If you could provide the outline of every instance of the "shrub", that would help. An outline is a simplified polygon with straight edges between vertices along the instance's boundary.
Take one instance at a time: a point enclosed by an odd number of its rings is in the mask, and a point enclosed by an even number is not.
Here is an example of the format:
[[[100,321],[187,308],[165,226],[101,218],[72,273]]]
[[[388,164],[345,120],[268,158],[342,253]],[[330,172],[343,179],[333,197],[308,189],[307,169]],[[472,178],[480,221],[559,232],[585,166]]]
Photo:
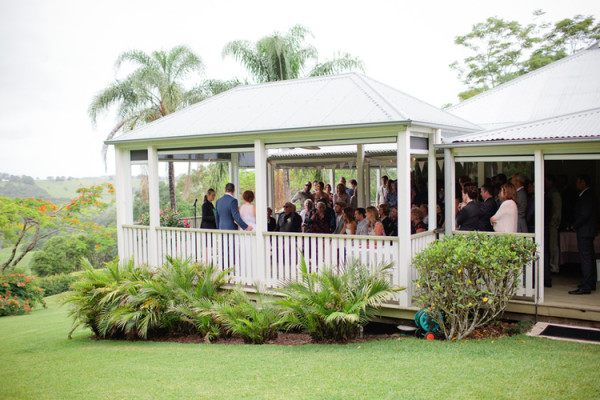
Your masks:
[[[160,210],[160,226],[165,227],[171,227],[190,228],[190,224],[187,218],[185,218],[181,215],[179,211],[166,208],[168,209]],[[142,214],[141,218],[138,222],[138,224],[143,225],[150,225],[150,218],[149,214]]]
[[[71,284],[75,282],[81,275],[80,271],[68,274],[59,274],[38,278],[37,281],[38,286],[43,290],[44,296],[50,296],[68,291]]]
[[[427,307],[432,318],[439,320],[439,312],[443,320],[438,322],[447,339],[462,339],[475,329],[488,323],[501,316],[509,301],[518,288],[518,277],[523,268],[535,259],[536,255],[535,243],[531,240],[513,235],[491,235],[480,233],[472,233],[468,235],[450,235],[432,243],[414,257],[413,262],[419,277],[416,281],[416,291],[415,300],[420,304]]]
[[[38,303],[46,307],[46,303],[43,299],[43,291],[34,283],[35,277],[32,277],[17,273],[8,275],[0,276],[0,316],[13,315],[19,315],[31,311]]]
[[[382,303],[393,293],[403,289],[393,287],[389,278],[389,271],[394,264],[381,265],[374,268],[372,272],[365,266],[356,261],[337,267],[326,267],[317,273],[309,273],[303,258],[300,265],[300,280],[296,282],[288,282],[279,292],[287,296],[278,302],[283,308],[282,321],[288,329],[302,328],[317,342],[329,340],[344,342],[356,336],[362,326],[366,325],[378,311]]]
[[[238,287],[230,293],[225,302],[217,303],[212,307],[212,312],[216,318],[229,333],[241,336],[246,344],[262,344],[268,340],[275,339],[278,334],[278,329],[281,324],[280,319],[280,309],[273,304],[264,301],[262,295],[258,293],[258,298],[256,302],[249,299],[247,294]]]
[[[82,262],[82,258],[87,258],[93,266],[99,267],[106,262],[116,257],[116,248],[115,244],[104,246],[97,245],[97,238],[90,234],[81,234],[79,235],[62,235],[53,237],[46,242],[39,251],[36,252],[31,262],[31,269],[39,276],[46,276],[69,273],[81,269]]]
[[[84,262],[84,271],[81,279],[72,284],[72,292],[63,300],[72,306],[70,314],[74,319],[74,326],[72,332],[79,326],[86,325],[99,337],[137,337],[145,339],[151,335],[166,333],[186,333],[197,331],[204,336],[218,334],[218,327],[213,326],[211,317],[203,314],[212,304],[212,300],[217,298],[219,289],[226,281],[225,277],[229,271],[217,271],[212,267],[171,258],[167,258],[167,262],[157,271],[153,271],[146,266],[134,266],[132,261],[120,269],[117,262],[109,263],[105,269],[95,271],[88,262]]]

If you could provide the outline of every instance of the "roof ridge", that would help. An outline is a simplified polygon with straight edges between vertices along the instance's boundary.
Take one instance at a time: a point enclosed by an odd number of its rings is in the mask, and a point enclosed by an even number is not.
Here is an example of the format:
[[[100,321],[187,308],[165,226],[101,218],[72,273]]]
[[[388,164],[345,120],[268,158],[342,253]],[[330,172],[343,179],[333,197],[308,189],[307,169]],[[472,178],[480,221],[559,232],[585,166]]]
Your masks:
[[[401,117],[398,119],[407,119],[407,113],[400,110],[389,100],[382,94],[378,91],[368,82],[366,77],[360,74],[354,74],[372,93],[374,93],[384,101],[393,111],[397,113]],[[364,87],[358,86],[368,96],[373,99],[373,100],[382,110],[384,113],[389,114],[372,98],[375,96],[369,96],[366,92]],[[391,114],[389,118],[392,118]]]
[[[478,101],[491,95],[511,87],[524,80],[531,79],[546,71],[557,67],[589,53],[587,52],[594,50],[591,45],[591,47],[581,50],[573,54],[553,62],[535,70],[510,80],[500,85],[490,89],[448,108],[450,112],[461,107],[472,103]]]

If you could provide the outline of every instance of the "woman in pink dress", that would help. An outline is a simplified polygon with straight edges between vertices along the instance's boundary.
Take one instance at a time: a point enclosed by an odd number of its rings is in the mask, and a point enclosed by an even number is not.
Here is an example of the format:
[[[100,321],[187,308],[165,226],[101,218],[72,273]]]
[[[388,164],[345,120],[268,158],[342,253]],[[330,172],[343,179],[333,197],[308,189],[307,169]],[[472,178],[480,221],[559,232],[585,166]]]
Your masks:
[[[499,197],[502,203],[495,215],[490,218],[490,220],[495,232],[512,233],[516,233],[518,229],[518,209],[516,201],[517,200],[516,189],[511,183],[506,183],[500,188]]]

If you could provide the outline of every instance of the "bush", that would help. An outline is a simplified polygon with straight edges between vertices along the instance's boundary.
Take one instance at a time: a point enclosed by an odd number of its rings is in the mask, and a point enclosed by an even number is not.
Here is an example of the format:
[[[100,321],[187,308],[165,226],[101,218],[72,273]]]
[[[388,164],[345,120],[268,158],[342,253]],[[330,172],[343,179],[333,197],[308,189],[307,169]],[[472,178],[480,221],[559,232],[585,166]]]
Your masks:
[[[116,257],[116,247],[114,244],[109,246],[99,246],[96,239],[93,234],[81,234],[79,235],[62,235],[53,237],[46,242],[40,250],[36,252],[31,262],[31,269],[39,276],[46,276],[69,273],[81,269],[82,262],[82,258],[87,258],[93,266],[98,267],[111,260]]]
[[[530,239],[509,235],[491,235],[480,233],[472,233],[468,235],[459,234],[446,236],[441,240],[435,241],[415,256],[413,262],[419,277],[416,281],[416,291],[415,300],[420,304],[429,308],[427,313],[439,322],[446,339],[462,339],[474,330],[500,317],[519,285],[518,277],[523,268],[535,259],[536,255],[535,243]]]
[[[212,301],[218,297],[220,287],[226,282],[225,278],[229,271],[217,271],[212,267],[171,258],[167,258],[167,262],[155,272],[145,266],[134,266],[132,261],[120,269],[117,262],[109,263],[105,269],[94,270],[88,261],[84,262],[84,271],[81,278],[72,285],[72,290],[63,302],[71,305],[70,315],[74,318],[74,330],[81,325],[87,326],[99,337],[137,337],[145,339],[149,336],[170,333],[176,334],[197,332],[208,338],[219,333],[218,326],[214,326],[211,316],[204,313],[212,306]]]
[[[43,299],[43,291],[34,283],[35,277],[32,277],[17,273],[9,275],[0,276],[0,316],[13,315],[19,315],[31,311],[38,303],[46,307],[46,303]]]
[[[252,344],[262,344],[268,340],[275,339],[278,334],[278,329],[281,324],[280,319],[280,309],[273,304],[263,301],[262,295],[258,292],[258,299],[256,303],[248,298],[247,294],[238,287],[227,296],[226,302],[216,303],[212,308],[212,312],[220,323],[229,333],[241,336],[245,343]]]
[[[169,227],[190,228],[190,224],[187,218],[182,216],[179,211],[166,208],[168,209],[160,210],[160,227]],[[138,224],[146,226],[150,224],[150,218],[149,214],[142,214],[141,218],[138,222]]]
[[[356,260],[340,267],[326,267],[317,273],[309,273],[303,258],[300,265],[300,280],[296,282],[289,282],[279,292],[287,296],[278,302],[283,308],[283,315],[282,322],[289,329],[303,328],[317,342],[329,340],[344,342],[356,336],[362,326],[366,325],[378,311],[381,305],[391,294],[402,289],[393,287],[389,278],[389,271],[394,264],[381,265],[373,268],[373,272]]]
[[[40,278],[37,281],[38,286],[43,290],[44,296],[50,296],[68,291],[71,284],[75,282],[81,275],[79,271],[74,273],[66,274],[58,274]]]

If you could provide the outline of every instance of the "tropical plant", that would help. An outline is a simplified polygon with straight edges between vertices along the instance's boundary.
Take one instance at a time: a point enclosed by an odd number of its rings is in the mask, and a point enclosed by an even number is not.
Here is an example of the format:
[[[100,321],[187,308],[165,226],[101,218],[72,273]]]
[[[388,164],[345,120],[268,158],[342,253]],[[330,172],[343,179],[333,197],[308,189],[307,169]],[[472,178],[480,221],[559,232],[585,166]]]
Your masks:
[[[122,53],[115,63],[117,70],[125,63],[132,65],[135,69],[122,80],[117,80],[94,96],[87,111],[94,125],[99,115],[113,106],[117,106],[118,123],[108,135],[107,141],[123,130],[131,130],[139,124],[149,123],[203,99],[202,90],[186,90],[182,83],[191,73],[200,72],[204,69],[204,65],[200,57],[194,53],[186,46],[181,45],[173,48],[168,51],[160,50],[148,54],[139,50],[133,50]],[[176,209],[174,167],[171,161],[168,165],[170,200],[172,209]],[[107,145],[103,146],[103,154],[105,159]]]
[[[257,298],[256,302],[250,299],[247,294],[237,287],[221,302],[217,302],[212,306],[211,311],[214,316],[227,331],[232,334],[241,336],[246,344],[262,344],[277,337],[279,328],[281,324],[280,315],[280,308],[271,303],[264,300],[262,295],[257,289]]]
[[[359,332],[377,313],[381,305],[388,297],[403,288],[395,287],[390,283],[390,270],[394,264],[383,264],[370,269],[356,260],[347,263],[338,267],[327,266],[318,272],[309,273],[303,257],[299,266],[300,280],[287,282],[279,292],[286,296],[277,302],[282,306],[282,323],[289,329],[302,329],[311,335],[312,339],[318,342],[329,340],[344,342],[356,336]]]
[[[310,76],[328,75],[355,69],[363,70],[363,64],[361,60],[346,53],[340,54],[330,60],[321,63],[317,61],[318,53],[315,47],[305,43],[307,36],[312,36],[310,30],[300,25],[294,25],[286,34],[276,33],[266,36],[254,43],[244,40],[237,40],[227,43],[222,51],[223,57],[232,56],[245,67],[253,78],[260,83],[299,78],[303,75]],[[306,71],[308,63],[312,61],[316,63],[310,70]]]
[[[426,313],[438,322],[447,339],[462,339],[467,336],[475,329],[490,323],[501,316],[512,296],[516,293],[519,283],[519,276],[524,267],[536,258],[536,244],[531,239],[510,235],[490,235],[482,233],[471,233],[467,235],[458,234],[445,236],[442,240],[435,241],[412,258],[419,277],[416,281],[416,288],[415,300],[421,305],[427,308]]]

